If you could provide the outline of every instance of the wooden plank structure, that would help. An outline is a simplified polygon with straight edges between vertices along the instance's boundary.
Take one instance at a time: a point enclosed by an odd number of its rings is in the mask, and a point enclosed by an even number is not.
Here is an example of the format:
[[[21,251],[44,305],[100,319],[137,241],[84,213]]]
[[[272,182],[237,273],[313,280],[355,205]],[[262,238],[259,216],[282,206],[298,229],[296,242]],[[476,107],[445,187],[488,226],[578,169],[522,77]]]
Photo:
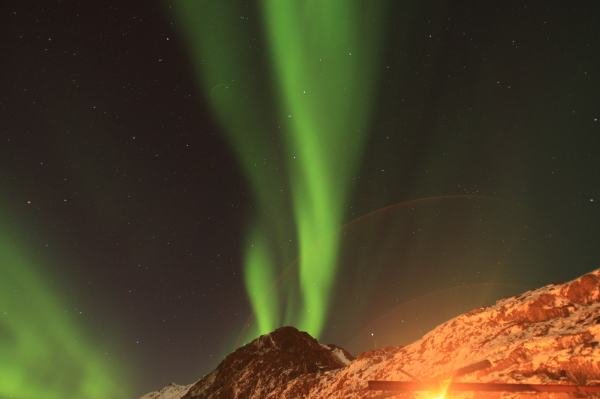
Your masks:
[[[368,381],[368,390],[395,392],[438,391],[442,390],[447,391],[502,392],[546,392],[565,393],[588,394],[600,394],[600,385],[581,385],[559,384],[532,384],[510,383],[490,383],[468,382],[457,382],[453,381],[454,378],[493,366],[489,360],[484,360],[456,370],[448,376],[438,378],[428,381],[420,381],[403,370],[399,370],[414,379],[411,381]],[[444,380],[450,381],[444,385]]]
[[[460,391],[515,392],[551,392],[574,393],[588,394],[593,393],[600,393],[600,386],[596,386],[556,384],[530,384],[508,383],[488,383],[458,382],[451,382],[446,388],[448,392],[455,391]],[[403,392],[428,391],[438,391],[442,389],[442,385],[433,383],[423,383],[412,381],[368,381],[368,390]]]

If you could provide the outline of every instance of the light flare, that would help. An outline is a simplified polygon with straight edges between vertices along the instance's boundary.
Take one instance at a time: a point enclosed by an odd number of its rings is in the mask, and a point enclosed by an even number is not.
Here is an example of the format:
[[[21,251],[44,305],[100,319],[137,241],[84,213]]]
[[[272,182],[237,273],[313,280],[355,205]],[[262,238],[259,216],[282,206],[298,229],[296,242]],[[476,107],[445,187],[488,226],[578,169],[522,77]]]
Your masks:
[[[448,391],[452,381],[451,379],[447,379],[443,381],[442,381],[440,385],[440,389],[438,391],[431,394],[430,399],[447,399],[448,397]]]

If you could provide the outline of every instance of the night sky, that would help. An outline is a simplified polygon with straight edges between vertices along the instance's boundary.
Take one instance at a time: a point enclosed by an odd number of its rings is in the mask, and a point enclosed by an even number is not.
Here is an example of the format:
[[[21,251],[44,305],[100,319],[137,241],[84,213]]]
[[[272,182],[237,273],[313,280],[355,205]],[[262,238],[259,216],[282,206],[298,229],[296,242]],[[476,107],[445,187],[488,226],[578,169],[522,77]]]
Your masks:
[[[275,150],[260,158],[263,180],[275,178],[284,222],[279,240],[290,244],[273,258],[287,265],[272,284],[291,287],[298,254],[292,178],[285,178],[287,161],[282,161],[282,121],[293,116],[276,108],[276,81],[261,2],[235,0],[229,13],[203,16],[215,32],[225,25],[237,33],[230,41],[212,41],[215,52],[241,45],[251,67],[240,66],[230,81],[207,83],[197,71],[212,59],[196,53],[174,1],[116,2],[4,2],[0,8],[2,71],[0,78],[0,250],[0,358],[13,359],[0,367],[1,375],[32,375],[29,386],[51,382],[53,366],[74,380],[84,379],[75,364],[102,363],[107,371],[124,379],[123,397],[132,397],[172,382],[191,383],[252,335],[253,312],[243,276],[249,227],[268,206],[260,204],[241,157],[240,144],[226,132],[228,122],[268,116],[266,135]],[[382,10],[357,29],[380,28],[367,57],[349,66],[371,71],[364,79],[339,84],[357,84],[350,106],[370,109],[361,120],[361,148],[345,163],[346,138],[331,143],[334,175],[344,175],[348,185],[339,189],[339,254],[320,338],[357,352],[386,344],[402,344],[457,313],[542,284],[570,279],[600,266],[600,3],[563,1],[437,2],[382,2]],[[345,94],[331,90],[314,109],[334,128],[359,123],[353,112],[341,119],[335,115]],[[215,104],[219,89],[236,81],[230,95],[257,106],[219,114]],[[0,378],[0,397],[37,399],[34,389],[27,394],[13,380]],[[70,344],[86,342],[64,361],[60,350],[47,355],[43,348]],[[281,42],[281,57],[295,57],[293,43]],[[33,342],[36,372],[30,370],[26,342]],[[56,383],[56,398],[72,383]],[[46,332],[46,318],[57,332]],[[372,91],[362,96],[362,82]],[[360,49],[345,56],[361,57]]]

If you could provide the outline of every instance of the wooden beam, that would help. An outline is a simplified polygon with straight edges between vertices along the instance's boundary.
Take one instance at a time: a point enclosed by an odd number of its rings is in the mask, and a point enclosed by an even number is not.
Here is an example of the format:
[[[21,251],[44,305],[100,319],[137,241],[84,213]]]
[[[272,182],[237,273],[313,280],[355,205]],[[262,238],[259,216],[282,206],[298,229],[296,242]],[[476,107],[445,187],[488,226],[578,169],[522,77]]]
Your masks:
[[[530,384],[508,383],[488,383],[452,382],[448,387],[448,391],[487,391],[510,392],[556,392],[579,393],[600,393],[600,385],[592,385],[588,386],[584,385],[548,384]],[[408,381],[368,381],[368,390],[389,391],[405,392],[422,391],[437,391],[441,389],[441,384],[423,383]]]

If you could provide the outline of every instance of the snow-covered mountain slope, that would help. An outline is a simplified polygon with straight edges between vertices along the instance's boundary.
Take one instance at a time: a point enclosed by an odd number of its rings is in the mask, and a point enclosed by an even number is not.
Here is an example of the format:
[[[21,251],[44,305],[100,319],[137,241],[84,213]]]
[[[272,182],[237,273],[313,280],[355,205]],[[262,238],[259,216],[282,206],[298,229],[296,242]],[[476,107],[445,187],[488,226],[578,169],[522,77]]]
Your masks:
[[[281,329],[258,339],[228,356],[215,371],[202,379],[187,392],[184,399],[217,398],[371,398],[381,393],[366,391],[367,380],[407,380],[406,372],[422,380],[451,375],[454,370],[482,360],[490,360],[492,367],[460,377],[460,381],[596,384],[600,378],[600,269],[570,282],[559,285],[551,285],[513,297],[501,300],[489,307],[476,309],[452,319],[435,328],[419,340],[407,346],[387,348],[364,353],[348,364],[337,356],[333,347],[320,345],[306,334],[290,328]],[[500,397],[499,393],[465,393],[462,397]],[[302,333],[301,345],[295,340],[278,338],[280,334],[295,337]],[[554,393],[543,397],[566,397]],[[532,394],[520,394],[524,398],[531,398]]]
[[[188,392],[192,385],[187,385],[187,386],[171,383],[171,384],[163,388],[158,391],[151,392],[142,396],[138,399],[179,399]]]
[[[513,297],[501,300],[489,307],[476,309],[446,322],[434,329],[419,340],[405,347],[383,349],[363,354],[346,368],[319,376],[312,376],[291,382],[270,397],[359,398],[375,396],[365,391],[367,380],[407,380],[404,370],[419,379],[448,376],[456,369],[486,359],[493,363],[491,368],[461,377],[461,381],[551,383],[567,383],[592,384],[600,377],[600,270],[596,271],[563,285],[551,285]],[[490,395],[476,394],[481,397]],[[524,398],[532,394],[523,394]]]

